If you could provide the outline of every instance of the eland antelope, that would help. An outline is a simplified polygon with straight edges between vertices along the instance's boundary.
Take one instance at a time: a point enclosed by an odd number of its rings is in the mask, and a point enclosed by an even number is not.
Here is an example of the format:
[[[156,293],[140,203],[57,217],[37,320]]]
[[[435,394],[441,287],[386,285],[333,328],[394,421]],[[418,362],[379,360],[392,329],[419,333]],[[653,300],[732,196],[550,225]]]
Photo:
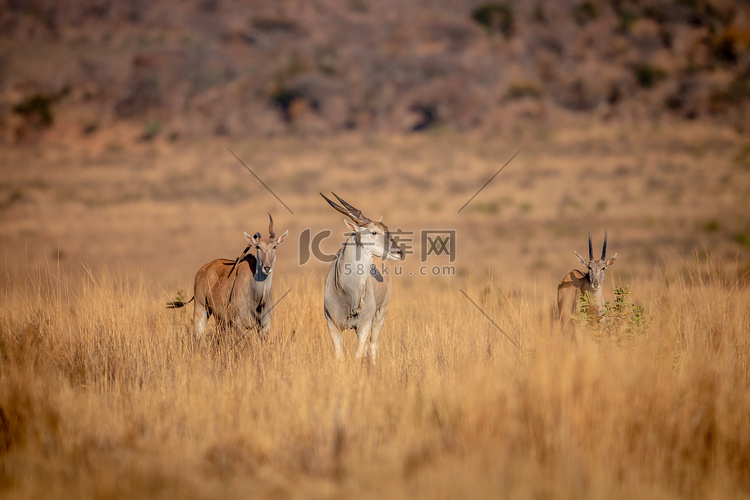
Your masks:
[[[248,244],[242,253],[236,260],[218,259],[206,264],[197,272],[194,282],[194,295],[189,301],[175,301],[168,304],[168,308],[180,308],[194,300],[194,335],[199,340],[206,327],[209,318],[213,313],[220,326],[246,328],[255,328],[259,331],[261,338],[265,339],[271,324],[271,312],[273,308],[272,281],[277,246],[285,240],[288,234],[288,230],[278,237],[275,236],[272,217],[269,213],[269,238],[262,238],[259,231],[252,237],[244,233]]]
[[[602,286],[604,279],[604,271],[616,261],[617,254],[606,261],[607,241],[607,234],[606,230],[600,259],[594,261],[593,249],[591,235],[591,229],[589,229],[588,241],[589,259],[585,259],[576,252],[574,252],[579,261],[588,268],[586,273],[575,269],[564,276],[557,288],[558,318],[563,329],[567,327],[571,316],[577,312],[579,296],[585,292],[589,292],[592,296],[595,306],[601,315],[604,308],[602,294]]]
[[[326,278],[324,293],[324,308],[328,329],[332,339],[337,358],[343,358],[343,341],[342,330],[353,329],[358,337],[357,360],[369,354],[374,363],[377,354],[378,342],[390,301],[392,284],[387,273],[381,273],[373,263],[374,256],[381,259],[400,260],[404,258],[404,253],[394,240],[386,225],[379,221],[375,222],[365,216],[362,212],[333,193],[343,206],[338,205],[320,193],[323,198],[337,211],[349,217],[354,224],[345,219],[345,224],[352,232],[334,258]]]

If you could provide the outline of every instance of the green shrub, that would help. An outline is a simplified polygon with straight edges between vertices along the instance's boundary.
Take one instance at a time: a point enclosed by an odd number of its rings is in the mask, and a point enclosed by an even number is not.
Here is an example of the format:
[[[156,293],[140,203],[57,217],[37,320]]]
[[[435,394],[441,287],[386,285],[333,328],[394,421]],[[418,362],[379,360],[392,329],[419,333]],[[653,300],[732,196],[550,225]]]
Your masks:
[[[143,133],[141,137],[142,140],[152,140],[162,131],[163,127],[163,122],[157,119],[151,118],[146,121],[144,125]]]
[[[632,27],[638,19],[638,15],[633,9],[624,8],[617,11],[618,16],[619,20],[619,30],[624,33],[630,33]]]
[[[595,327],[599,325],[602,318],[599,310],[596,306],[596,303],[594,297],[590,292],[586,291],[578,297],[578,308],[577,312],[572,318],[579,324],[585,326],[593,326]]]
[[[596,338],[617,341],[632,339],[644,335],[648,327],[648,323],[643,306],[631,302],[629,286],[615,288],[615,300],[604,304],[603,310],[599,311],[595,303],[594,297],[588,291],[579,296],[578,312],[572,318],[580,325],[588,327],[593,330]]]
[[[534,7],[533,16],[534,20],[539,23],[543,24],[547,24],[547,17],[543,7],[541,3],[539,3]]]
[[[640,86],[644,88],[651,88],[659,82],[667,77],[667,73],[663,70],[657,67],[647,63],[634,65],[633,69],[634,75]]]
[[[291,108],[294,101],[300,97],[299,94],[286,87],[280,86],[272,93],[271,98],[273,103],[281,112],[283,117],[286,122],[291,122],[293,118],[291,112]]]
[[[746,144],[742,146],[734,157],[734,162],[739,165],[746,167],[750,167],[750,143],[746,143]]]
[[[721,230],[721,224],[718,220],[714,219],[712,219],[704,223],[703,227],[704,231],[709,233],[713,233],[717,232]]]
[[[711,93],[710,100],[710,108],[712,112],[719,113],[726,111],[729,108],[735,107],[743,101],[750,98],[750,84],[744,76],[740,75],[735,77],[727,87],[715,90]]]
[[[746,248],[750,248],[750,234],[749,234],[745,232],[737,232],[734,236],[734,241],[741,246]]]
[[[599,17],[599,12],[596,6],[591,1],[585,1],[572,8],[572,15],[577,24],[581,26],[595,20]]]
[[[483,26],[490,33],[501,33],[507,40],[515,33],[515,17],[510,5],[499,3],[488,3],[479,6],[471,13],[471,18]]]
[[[520,82],[515,82],[510,85],[506,96],[511,99],[516,99],[525,97],[529,97],[537,99],[542,97],[544,93],[542,86],[538,83],[534,81],[524,81]]]
[[[54,119],[51,107],[54,98],[40,94],[36,94],[16,104],[13,108],[13,112],[23,116],[30,121],[42,128],[46,128],[52,126]]]
[[[300,31],[299,25],[294,21],[289,19],[272,17],[259,17],[252,20],[252,26],[262,32],[273,32],[294,33]]]

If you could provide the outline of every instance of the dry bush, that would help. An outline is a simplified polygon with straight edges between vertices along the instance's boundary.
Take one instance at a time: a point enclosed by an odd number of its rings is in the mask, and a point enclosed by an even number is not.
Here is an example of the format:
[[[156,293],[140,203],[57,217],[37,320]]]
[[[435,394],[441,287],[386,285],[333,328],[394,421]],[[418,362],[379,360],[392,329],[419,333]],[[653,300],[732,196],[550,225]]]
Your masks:
[[[688,265],[685,272],[635,282],[633,288],[652,323],[640,342],[587,341],[576,347],[560,337],[549,315],[552,290],[510,297],[493,280],[463,288],[520,347],[520,351],[454,288],[400,279],[382,339],[379,364],[372,366],[335,362],[322,315],[322,277],[306,275],[276,285],[292,291],[278,306],[271,341],[220,333],[199,344],[191,341],[189,312],[163,309],[165,297],[144,280],[132,283],[113,272],[91,273],[80,282],[47,270],[5,285],[0,334],[0,490],[7,497],[65,496],[246,497],[376,496],[445,498],[490,496],[568,498],[746,497],[750,491],[750,340],[749,291],[726,273],[716,273],[710,263]],[[353,353],[353,335],[347,336],[349,354]]]

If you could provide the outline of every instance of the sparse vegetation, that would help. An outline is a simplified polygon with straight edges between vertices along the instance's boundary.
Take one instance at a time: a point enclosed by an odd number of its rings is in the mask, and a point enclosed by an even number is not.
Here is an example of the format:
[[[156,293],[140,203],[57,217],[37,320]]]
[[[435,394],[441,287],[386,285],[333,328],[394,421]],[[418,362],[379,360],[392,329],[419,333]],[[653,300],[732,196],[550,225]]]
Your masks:
[[[501,33],[507,40],[515,33],[515,17],[511,6],[504,3],[488,3],[478,7],[473,11],[471,16],[473,20],[484,26],[489,33]]]
[[[593,2],[589,1],[583,1],[572,8],[572,14],[573,18],[578,25],[582,26],[596,20],[599,16],[599,10]]]
[[[633,73],[640,86],[647,89],[652,87],[661,81],[665,79],[667,75],[665,71],[649,63],[644,63],[640,64],[636,64],[633,68]]]
[[[0,198],[0,209],[8,207],[18,202],[22,201],[25,197],[24,190],[19,187],[7,189],[2,189],[2,194]]]
[[[719,61],[730,64],[736,64],[742,56],[742,54],[746,54],[750,48],[750,31],[744,30],[734,26],[726,29],[712,41],[711,47],[715,58]]]
[[[160,81],[160,76],[155,68],[147,66],[151,63],[142,61],[137,58],[134,62],[135,70],[134,74],[128,84],[129,89],[127,93],[115,106],[115,111],[118,117],[124,119],[128,119],[137,118],[143,116],[150,111],[160,108],[163,104],[164,98]]]
[[[750,84],[747,78],[741,76],[732,80],[730,84],[724,88],[716,89],[711,93],[710,104],[712,113],[722,113],[731,109],[735,109],[741,105],[743,101],[750,101]]]
[[[623,340],[641,337],[646,334],[649,323],[642,305],[634,304],[630,299],[631,292],[629,286],[615,288],[614,292],[615,298],[612,302],[608,301],[604,302],[604,311],[599,311],[596,307],[593,295],[587,292],[579,296],[578,313],[572,317],[579,325],[589,328],[597,339],[604,339],[618,342]]]
[[[746,167],[750,167],[750,143],[746,143],[745,145],[741,146],[737,153],[734,157],[734,162],[739,165]]]
[[[508,98],[513,99],[528,97],[535,98],[537,99],[543,96],[544,90],[538,82],[532,81],[519,81],[511,84],[508,90]]]
[[[546,24],[548,20],[544,7],[541,3],[537,3],[534,8],[533,13],[533,19],[537,22],[542,24]]]
[[[619,29],[624,33],[630,33],[632,27],[635,22],[638,18],[638,15],[635,10],[631,7],[626,7],[620,6],[619,8],[616,4],[615,8],[619,19]]]
[[[263,17],[258,17],[252,20],[252,25],[256,28],[262,31],[271,32],[293,33],[299,30],[299,28],[296,22],[292,20],[283,18]]]
[[[9,2],[0,20],[0,163],[0,498],[560,498],[746,498],[750,492],[750,250],[748,221],[747,57],[711,45],[729,25],[709,11],[717,1],[589,3],[595,12],[577,29],[570,11],[580,0],[561,4],[505,2],[512,29],[500,14],[489,37],[464,1],[417,2],[325,1],[311,3],[198,1],[180,2],[56,2]],[[335,362],[320,305],[326,266],[312,259],[301,267],[304,228],[335,232],[320,245],[333,254],[344,226],[318,196],[331,189],[389,223],[410,247],[402,276],[394,276],[394,294],[376,367]],[[267,212],[298,241],[278,254],[276,283],[290,294],[278,305],[270,341],[215,334],[202,344],[191,341],[191,310],[167,311],[163,307],[173,294],[189,299],[195,270],[211,258],[239,256],[250,233],[267,228]],[[605,288],[609,320],[574,347],[553,324],[554,282],[574,265],[587,227],[610,229],[609,251],[620,255],[609,282],[628,283],[633,290]],[[456,230],[458,254],[453,278],[420,278],[421,229]],[[12,106],[29,94],[56,95],[53,126],[33,131]],[[662,66],[665,74],[643,88],[632,71],[634,60]],[[694,248],[709,248],[698,267],[681,259]],[[464,290],[520,349],[459,292]],[[483,186],[523,144],[523,150],[494,180]],[[621,29],[618,7],[633,9]],[[227,150],[235,152],[259,178],[252,177]]]
[[[13,112],[24,117],[31,126],[38,128],[46,128],[51,127],[54,123],[54,116],[51,107],[54,101],[51,96],[40,94],[35,94],[25,99],[17,104],[13,107]]]
[[[705,231],[709,233],[713,233],[718,232],[721,228],[721,223],[717,220],[713,219],[708,221],[703,225],[704,232]]]
[[[321,290],[318,280],[292,281],[293,299],[279,303],[273,335],[266,344],[254,337],[199,343],[189,341],[189,315],[164,310],[162,295],[110,273],[92,273],[79,284],[44,271],[6,295],[0,318],[0,457],[4,493],[34,497],[55,491],[64,496],[241,497],[251,490],[254,497],[379,494],[391,498],[478,495],[494,491],[523,496],[532,492],[552,498],[677,497],[721,491],[723,497],[743,497],[750,458],[746,421],[750,406],[748,373],[747,288],[727,290],[714,280],[697,287],[682,281],[645,283],[655,290],[647,298],[661,305],[647,316],[629,301],[627,289],[618,289],[595,354],[588,339],[576,349],[556,334],[546,318],[549,294],[506,296],[501,287],[469,286],[468,296],[481,297],[487,314],[521,345],[519,350],[453,289],[424,288],[414,295],[399,291],[382,340],[381,363],[371,368],[334,361],[319,307]]]
[[[750,235],[748,232],[740,231],[734,234],[734,241],[741,246],[746,248],[750,248]]]
[[[501,203],[497,202],[477,202],[470,207],[471,212],[490,214],[495,215],[501,213]]]
[[[151,118],[146,121],[141,139],[144,140],[151,140],[155,138],[162,130],[164,125],[161,120]]]
[[[510,2],[482,2],[470,6],[459,0],[447,0],[437,7],[420,2],[379,2],[383,12],[360,1],[337,2],[326,0],[314,13],[301,9],[273,9],[264,4],[253,11],[212,1],[175,3],[167,8],[146,2],[136,8],[117,0],[107,8],[91,8],[87,2],[67,9],[7,9],[3,23],[5,39],[22,42],[19,49],[3,52],[4,81],[0,91],[0,102],[17,103],[17,90],[35,82],[51,82],[28,92],[42,96],[56,96],[65,88],[65,98],[54,101],[54,121],[39,120],[40,128],[82,127],[76,116],[96,117],[97,134],[125,123],[139,129],[149,116],[159,116],[164,123],[190,123],[179,139],[190,140],[212,136],[239,137],[308,131],[327,133],[356,129],[391,133],[411,130],[494,130],[498,128],[565,125],[569,110],[587,119],[641,123],[644,115],[657,122],[665,113],[670,119],[689,120],[708,117],[746,132],[746,116],[750,36],[740,8],[705,0],[694,4],[622,1],[611,4],[574,0],[556,10],[547,2],[535,2],[523,9]],[[43,78],[25,58],[27,41],[49,55],[39,61],[50,68]],[[34,143],[47,136],[13,123],[16,142]],[[551,18],[553,12],[583,27],[564,35]],[[88,36],[85,26],[95,22],[108,36]],[[403,115],[411,108],[423,116],[417,125]],[[8,105],[0,108],[0,122],[14,112]],[[499,78],[499,68],[516,68],[510,76]],[[507,103],[519,98],[532,98],[539,103]],[[700,38],[685,35],[695,30],[706,31]],[[33,116],[48,116],[41,106]],[[164,19],[159,27],[146,19]],[[172,14],[165,17],[160,9],[168,8]],[[117,34],[127,24],[127,36]],[[158,138],[165,142],[171,137],[165,133]],[[706,103],[706,89],[714,94]],[[298,96],[288,108],[290,95]]]

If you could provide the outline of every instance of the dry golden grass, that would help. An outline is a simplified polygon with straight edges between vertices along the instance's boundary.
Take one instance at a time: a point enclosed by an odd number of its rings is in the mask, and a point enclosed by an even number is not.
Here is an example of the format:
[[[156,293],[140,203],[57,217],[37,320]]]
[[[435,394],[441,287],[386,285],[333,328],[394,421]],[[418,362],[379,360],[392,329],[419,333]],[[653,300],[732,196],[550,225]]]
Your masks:
[[[0,161],[0,495],[4,498],[72,497],[303,498],[319,497],[533,498],[750,498],[750,225],[750,175],[746,137],[698,123],[691,125],[517,131],[511,138],[443,133],[407,136],[356,135],[257,139],[228,144],[296,211],[293,217],[241,168],[219,140],[190,144],[155,142],[127,148],[121,134],[42,147],[4,149]],[[323,317],[322,294],[326,265],[313,261],[299,267],[299,235],[304,228],[335,230],[323,250],[335,251],[345,226],[316,193],[334,190],[395,229],[455,228],[458,232],[457,277],[408,277],[420,265],[418,254],[406,257],[406,276],[397,277],[376,367],[354,364],[354,334],[346,333],[348,360],[336,363]],[[290,240],[278,249],[276,296],[291,292],[279,303],[270,342],[222,334],[198,344],[191,339],[191,308],[175,311],[163,308],[180,288],[190,297],[195,270],[216,257],[236,257],[244,246],[243,232],[266,231],[268,210],[274,214],[277,231],[290,228]],[[618,261],[607,273],[605,300],[611,300],[614,286],[630,285],[634,301],[644,305],[650,325],[643,334],[617,341],[589,338],[576,351],[551,322],[556,282],[577,263],[572,250],[584,251],[590,225],[599,243],[605,226]],[[462,212],[456,210],[522,145],[524,152]],[[520,351],[463,296],[462,289],[521,347]]]
[[[503,283],[473,279],[461,286],[521,347],[520,352],[452,285],[405,282],[398,286],[382,338],[381,358],[375,367],[335,361],[322,316],[322,277],[316,274],[280,279],[276,290],[292,290],[279,305],[270,342],[219,334],[197,345],[190,337],[190,312],[165,310],[162,294],[144,280],[129,283],[122,272],[101,270],[76,281],[51,268],[28,275],[24,281],[6,283],[0,321],[0,489],[4,498],[54,497],[313,498],[319,497],[436,498],[748,498],[750,484],[750,291],[715,270],[711,261],[686,264],[685,272],[634,282],[651,323],[645,334],[620,343],[588,340],[576,350],[560,337],[548,314],[553,290],[528,290],[523,296],[509,297],[501,292]],[[349,334],[347,347],[351,357],[354,336]]]
[[[745,158],[748,140],[732,130],[699,124],[646,125],[640,130],[618,126],[523,130],[512,136],[440,133],[408,136],[364,135],[259,138],[251,137],[242,141],[202,140],[192,144],[157,142],[130,146],[125,139],[134,133],[123,129],[110,136],[48,144],[38,148],[3,149],[0,165],[0,277],[52,262],[68,272],[79,273],[82,263],[87,267],[124,266],[133,280],[141,272],[171,295],[177,287],[188,288],[198,267],[218,257],[236,258],[244,247],[243,231],[252,234],[267,227],[266,211],[272,212],[278,229],[290,229],[290,239],[278,250],[279,265],[287,270],[298,269],[298,236],[304,228],[335,230],[334,236],[323,243],[326,251],[335,252],[345,229],[342,220],[317,194],[331,190],[356,203],[373,218],[382,216],[389,227],[415,231],[428,228],[457,228],[459,241],[458,274],[482,276],[489,271],[507,278],[512,293],[536,281],[552,287],[577,262],[572,251],[584,251],[589,226],[600,243],[605,226],[609,230],[611,251],[621,255],[611,272],[629,277],[648,274],[652,269],[679,264],[679,258],[705,249],[720,262],[739,258],[741,266],[750,264],[750,169]],[[228,145],[295,211],[292,216],[225,150]],[[525,149],[460,215],[456,212],[523,144]],[[325,275],[326,267],[311,261],[303,270]],[[404,265],[413,266],[418,259],[408,258]]]

